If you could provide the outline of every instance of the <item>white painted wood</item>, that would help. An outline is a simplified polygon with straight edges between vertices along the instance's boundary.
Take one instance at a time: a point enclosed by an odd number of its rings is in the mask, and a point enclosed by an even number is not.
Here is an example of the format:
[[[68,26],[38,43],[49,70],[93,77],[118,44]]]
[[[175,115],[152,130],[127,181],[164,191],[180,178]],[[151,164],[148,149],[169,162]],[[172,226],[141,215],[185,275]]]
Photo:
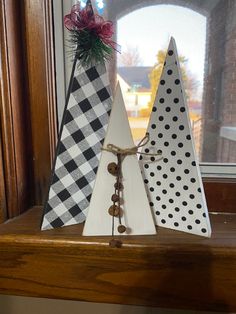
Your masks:
[[[64,60],[65,58],[63,34],[64,33],[63,28],[64,28],[63,21],[63,1],[61,0],[53,0],[54,31],[55,41],[55,63],[56,71],[55,75],[56,79],[57,101],[58,123],[61,124],[66,95],[65,76]]]
[[[53,0],[53,7],[54,25],[55,47],[55,60],[56,74],[55,72],[56,79],[57,101],[58,121],[58,125],[60,126],[63,114],[66,98],[66,92],[68,88],[72,69],[73,62],[73,58],[70,53],[71,49],[69,42],[69,32],[65,29],[64,24],[64,16],[70,13],[72,6],[77,2],[73,0]]]
[[[123,235],[136,235],[155,234],[156,230],[147,197],[137,158],[137,155],[126,156],[122,164],[122,170],[123,178],[122,183],[124,187],[123,192],[123,202],[122,206],[124,214],[123,213],[122,222],[128,229]],[[108,209],[112,204],[111,197],[114,192],[114,185],[117,179],[107,171],[107,167],[110,162],[117,162],[116,156],[111,153],[103,150],[102,154],[96,180],[94,189],[91,200],[88,214],[83,233],[84,236],[88,236],[111,235],[112,229],[112,217],[108,213]],[[114,100],[106,137],[104,143],[104,147],[111,143],[122,148],[132,148],[134,145],[122,96],[120,87],[118,84]],[[116,227],[119,225],[118,218],[115,218],[115,234],[119,234]]]
[[[150,135],[150,141],[143,149],[143,151],[154,153],[161,149],[162,153],[162,159],[152,162],[149,157],[143,157],[141,164],[146,185],[149,200],[156,220],[156,224],[160,226],[186,232],[208,237],[211,235],[211,229],[203,186],[201,178],[200,169],[196,156],[191,129],[183,82],[181,76],[181,72],[175,42],[173,37],[170,42],[157,93],[147,131]]]

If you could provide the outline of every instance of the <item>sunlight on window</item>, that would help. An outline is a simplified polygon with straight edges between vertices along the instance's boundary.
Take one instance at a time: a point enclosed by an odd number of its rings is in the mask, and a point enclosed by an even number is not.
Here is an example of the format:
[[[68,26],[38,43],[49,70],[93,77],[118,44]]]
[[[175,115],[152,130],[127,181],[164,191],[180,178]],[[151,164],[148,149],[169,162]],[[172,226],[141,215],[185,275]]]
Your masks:
[[[109,62],[111,86],[115,88],[115,81],[120,81],[133,134],[136,142],[145,134],[152,106],[159,81],[163,63],[170,38],[174,37],[176,42],[181,65],[189,109],[191,123],[196,149],[200,162],[208,164],[219,163],[228,165],[236,163],[236,75],[235,35],[236,35],[234,2],[230,0],[218,1],[207,0],[203,1],[190,0],[186,1],[179,0],[174,2],[177,5],[167,4],[173,1],[165,1],[165,5],[155,4],[158,0],[153,1],[150,7],[150,0],[92,0],[93,7],[98,13],[103,15],[114,23],[114,39],[121,47],[121,54],[117,53],[117,69],[113,61]],[[65,71],[66,81],[68,86],[70,69],[69,61],[66,61]],[[87,0],[81,0],[83,5]],[[56,53],[61,54],[61,48]],[[58,86],[63,85],[59,80]],[[207,169],[206,173],[211,170]],[[59,32],[58,28],[54,28]],[[57,89],[61,92],[61,88]]]
[[[144,136],[155,97],[170,36],[174,37],[176,41],[180,58],[180,62],[190,111],[190,118],[194,136],[197,153],[200,155],[201,145],[202,102],[204,63],[205,53],[206,21],[205,17],[191,10],[171,5],[155,5],[157,6],[148,7],[135,11],[118,20],[118,41],[122,48],[122,53],[118,58],[117,78],[120,82],[124,97],[131,127],[135,141],[137,142]]]

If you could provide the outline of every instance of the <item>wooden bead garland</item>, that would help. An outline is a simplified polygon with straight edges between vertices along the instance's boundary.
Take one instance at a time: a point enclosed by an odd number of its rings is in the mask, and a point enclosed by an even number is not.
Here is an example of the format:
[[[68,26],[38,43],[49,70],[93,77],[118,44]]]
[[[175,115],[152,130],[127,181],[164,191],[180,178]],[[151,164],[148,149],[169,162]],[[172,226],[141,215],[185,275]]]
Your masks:
[[[107,165],[107,169],[110,174],[116,177],[116,181],[114,185],[115,190],[113,195],[111,197],[111,201],[114,203],[109,207],[108,212],[112,217],[112,238],[109,243],[110,247],[114,247],[119,248],[122,246],[122,241],[114,239],[114,219],[117,218],[119,219],[119,225],[116,230],[121,234],[127,231],[126,225],[122,224],[121,218],[123,213],[121,206],[121,193],[123,189],[122,178],[122,161],[125,157],[129,155],[133,155],[139,153],[137,149],[145,145],[146,145],[149,140],[149,134],[147,133],[145,137],[141,140],[138,146],[126,149],[122,149],[112,144],[108,144],[106,148],[101,148],[116,155],[117,159],[117,163],[112,162]],[[148,155],[155,156],[162,154],[159,152],[156,154],[141,153],[144,155]]]
[[[116,216],[119,220],[119,224],[120,224],[117,229],[119,233],[123,233],[126,231],[126,227],[122,224],[121,219],[123,211],[120,205],[121,203],[121,192],[123,188],[123,186],[121,182],[122,178],[122,158],[121,154],[117,153],[117,164],[113,162],[108,164],[107,169],[110,174],[114,176],[116,176],[116,182],[114,185],[115,190],[113,196],[112,194],[111,199],[113,203],[108,210],[109,213],[112,217],[112,236],[114,236],[114,219]],[[119,241],[114,239],[112,239],[109,243],[111,247],[121,247],[122,243],[119,239]]]

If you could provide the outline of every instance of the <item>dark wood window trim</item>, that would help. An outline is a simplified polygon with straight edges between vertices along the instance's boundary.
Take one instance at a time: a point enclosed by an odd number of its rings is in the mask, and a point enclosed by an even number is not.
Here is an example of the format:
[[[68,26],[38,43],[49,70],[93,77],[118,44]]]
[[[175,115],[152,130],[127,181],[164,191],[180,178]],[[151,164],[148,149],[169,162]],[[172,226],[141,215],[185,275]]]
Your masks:
[[[3,161],[2,148],[1,135],[1,131],[0,133],[0,224],[3,223],[6,219],[6,213],[7,215],[6,206],[6,194],[5,189],[4,172]]]
[[[26,126],[25,122],[26,110],[24,95],[24,71],[22,49],[22,37],[20,23],[15,22],[22,20],[19,13],[17,1],[1,1],[0,10],[0,16],[1,24],[0,28],[1,44],[1,104],[0,108],[2,151],[2,159],[5,187],[5,196],[7,208],[7,217],[11,218],[19,214],[25,210],[28,205],[27,197],[28,185],[26,157],[27,145]]]
[[[2,162],[4,171],[5,193],[7,212],[7,218],[11,218],[20,214],[35,204],[42,204],[46,193],[56,140],[57,127],[56,118],[55,81],[52,18],[52,1],[31,1],[3,0],[0,2],[1,52],[1,100],[0,113],[2,148]]]
[[[211,239],[207,239],[163,228],[159,229],[157,235],[124,237],[122,249],[111,249],[108,244],[108,237],[81,237],[82,224],[45,232],[40,232],[38,221],[41,219],[42,209],[36,207],[0,227],[0,293],[53,298],[109,303],[130,304],[185,309],[221,311],[229,313],[236,311],[235,289],[236,285],[236,215],[211,215],[214,233]]]
[[[31,126],[32,164],[34,195],[32,205],[41,205],[44,201],[45,196],[47,192],[51,169],[57,137],[57,126],[55,77],[53,32],[52,1],[46,0],[25,0],[22,8],[24,20],[24,36],[26,60],[26,68],[28,80],[28,93],[29,115]]]

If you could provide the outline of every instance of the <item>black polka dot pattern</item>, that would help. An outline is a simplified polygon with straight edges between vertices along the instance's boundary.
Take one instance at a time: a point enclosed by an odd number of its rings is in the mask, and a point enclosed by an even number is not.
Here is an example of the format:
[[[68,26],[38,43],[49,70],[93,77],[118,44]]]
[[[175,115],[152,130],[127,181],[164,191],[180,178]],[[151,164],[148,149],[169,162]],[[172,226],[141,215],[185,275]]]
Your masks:
[[[150,119],[149,127],[147,131],[150,136],[150,142],[141,150],[144,152],[155,152],[162,150],[162,156],[159,158],[144,156],[144,160],[141,163],[144,179],[149,200],[153,205],[151,207],[154,213],[157,225],[205,236],[210,236],[210,227],[205,199],[202,186],[201,177],[194,153],[191,131],[189,127],[188,115],[184,98],[184,86],[182,86],[181,74],[176,61],[178,58],[173,41],[168,49],[164,68],[160,79],[160,83]]]

